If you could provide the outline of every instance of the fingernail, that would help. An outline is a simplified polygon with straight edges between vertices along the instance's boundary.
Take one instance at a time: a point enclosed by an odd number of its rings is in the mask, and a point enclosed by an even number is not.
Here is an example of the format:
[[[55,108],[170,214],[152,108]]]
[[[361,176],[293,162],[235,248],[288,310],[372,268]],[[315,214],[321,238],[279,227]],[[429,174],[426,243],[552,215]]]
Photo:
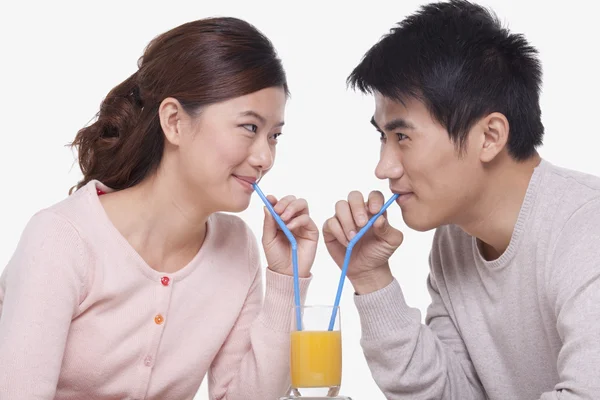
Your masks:
[[[349,234],[350,239],[354,238],[356,236],[356,232],[354,231],[350,231]]]
[[[358,222],[361,224],[365,224],[367,221],[367,220],[366,216],[362,215],[361,214],[358,218]]]
[[[285,213],[281,214],[281,218],[284,220],[288,219],[290,215],[289,216],[289,212],[285,211],[287,212],[283,212]]]

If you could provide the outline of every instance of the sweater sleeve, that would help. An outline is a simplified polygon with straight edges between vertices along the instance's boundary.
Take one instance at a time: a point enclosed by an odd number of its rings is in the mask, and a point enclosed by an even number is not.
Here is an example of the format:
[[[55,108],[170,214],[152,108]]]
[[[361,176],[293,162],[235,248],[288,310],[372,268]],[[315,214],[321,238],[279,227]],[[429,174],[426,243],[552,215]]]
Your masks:
[[[72,225],[63,218],[47,210],[37,214],[30,220],[21,237],[15,252],[4,271],[0,288],[0,384],[1,399],[54,399],[71,319],[76,315],[84,291],[85,273],[83,268],[81,239]]]
[[[434,278],[430,275],[427,281],[429,291],[432,301],[428,309],[425,325],[421,324],[421,315],[420,310],[407,306],[399,283],[395,280],[385,288],[373,293],[354,297],[361,321],[362,333],[361,344],[368,364],[374,379],[388,400],[413,399],[450,399],[473,400],[486,398],[462,339],[443,302]]]
[[[551,267],[548,276],[548,291],[551,303],[554,307],[557,324],[556,328],[562,342],[557,361],[559,380],[554,386],[554,390],[542,394],[540,400],[583,400],[600,398],[600,302],[600,199],[587,203],[576,211],[562,229],[551,258]]]
[[[290,332],[294,302],[293,278],[267,270],[265,296],[263,305],[262,274],[256,241],[251,246],[250,261],[255,271],[253,281],[245,303],[233,329],[213,362],[209,371],[209,396],[211,400],[266,399],[276,399],[288,393],[290,388],[289,358],[290,354]],[[300,278],[300,287],[302,303],[304,303],[311,278]]]

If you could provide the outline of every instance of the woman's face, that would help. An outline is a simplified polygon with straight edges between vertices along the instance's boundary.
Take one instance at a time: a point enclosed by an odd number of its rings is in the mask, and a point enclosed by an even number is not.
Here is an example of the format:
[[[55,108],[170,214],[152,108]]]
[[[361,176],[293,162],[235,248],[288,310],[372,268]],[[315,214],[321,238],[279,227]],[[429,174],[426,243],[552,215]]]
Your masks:
[[[200,110],[199,114],[193,116],[180,109],[174,113],[160,112],[161,124],[167,138],[163,165],[176,173],[168,175],[180,181],[178,186],[182,185],[184,190],[192,196],[191,201],[197,199],[202,208],[211,211],[240,212],[248,207],[253,190],[252,184],[266,174],[272,167],[274,162],[278,137],[281,133],[284,122],[284,114],[287,97],[283,87],[271,87],[246,95],[204,107]],[[176,136],[171,130],[175,126]]]

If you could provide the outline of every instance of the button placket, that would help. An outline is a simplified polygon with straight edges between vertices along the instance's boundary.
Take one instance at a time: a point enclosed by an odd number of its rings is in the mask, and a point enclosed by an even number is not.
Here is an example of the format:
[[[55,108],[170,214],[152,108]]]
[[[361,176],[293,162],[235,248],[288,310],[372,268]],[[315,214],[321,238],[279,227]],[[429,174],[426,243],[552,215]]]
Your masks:
[[[144,358],[144,365],[147,367],[152,367],[153,365],[153,361],[154,361],[152,356],[149,355]]]
[[[154,311],[149,332],[151,336],[146,353],[142,359],[141,363],[145,372],[140,381],[144,383],[139,393],[146,393],[150,384],[151,372],[157,361],[157,355],[160,342],[168,317],[173,283],[169,277],[165,275],[158,278],[155,285],[155,295],[156,307]]]
[[[164,287],[162,288],[168,289],[168,296],[158,296],[162,299],[161,304],[167,303],[167,305],[164,309],[166,313],[168,309],[168,303],[170,303],[170,295],[171,291],[170,282],[171,281],[169,277],[165,275],[160,278],[160,284]],[[155,316],[154,321],[156,325],[162,325],[165,321],[165,317],[163,313],[159,310]],[[165,294],[161,289],[161,294],[163,295]]]

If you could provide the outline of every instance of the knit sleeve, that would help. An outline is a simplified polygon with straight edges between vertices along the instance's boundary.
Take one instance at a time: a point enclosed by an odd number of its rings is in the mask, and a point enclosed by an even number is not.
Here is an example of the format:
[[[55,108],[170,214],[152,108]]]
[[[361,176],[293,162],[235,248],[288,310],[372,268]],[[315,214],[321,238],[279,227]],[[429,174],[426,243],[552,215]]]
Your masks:
[[[461,334],[449,311],[449,306],[445,301],[446,283],[442,274],[437,273],[443,270],[443,264],[447,259],[443,253],[446,247],[443,243],[445,230],[437,229],[429,259],[430,273],[427,279],[427,286],[431,300],[423,325],[421,311],[407,305],[400,283],[396,280],[381,290],[366,295],[354,296],[361,322],[362,332],[361,344],[369,367],[376,382],[389,400],[412,399],[441,399],[484,400],[486,396]]]
[[[428,287],[432,300],[427,313],[426,320],[427,324],[422,324],[420,311],[407,305],[399,283],[395,280],[388,286],[378,291],[362,296],[355,296],[355,301],[361,321],[362,333],[361,345],[373,377],[387,399],[393,400],[408,399],[446,399],[483,400],[485,396],[463,341],[448,313],[437,288],[435,281],[429,276]]]
[[[279,274],[267,269],[264,302],[263,301],[263,283],[257,244],[253,235],[249,232],[249,263],[253,278],[245,303],[232,330],[212,364],[209,373],[209,398],[217,400],[233,400],[246,398],[259,399],[276,399],[286,394],[290,386],[289,359],[290,351],[290,333],[293,311],[294,300],[293,277]],[[311,278],[300,278],[301,299],[304,303]]]
[[[556,319],[556,328],[562,342],[557,361],[557,370],[560,378],[552,390],[543,394],[540,400],[579,400],[600,398],[600,374],[598,366],[600,365],[600,198],[585,204],[574,213],[562,229],[551,256],[547,283],[550,302],[553,306]]]
[[[0,386],[3,399],[54,399],[68,333],[72,318],[77,314],[79,304],[84,294],[86,277],[83,260],[81,239],[72,225],[65,219],[50,211],[42,211],[31,219],[25,229],[14,253],[3,273],[0,291]]]

